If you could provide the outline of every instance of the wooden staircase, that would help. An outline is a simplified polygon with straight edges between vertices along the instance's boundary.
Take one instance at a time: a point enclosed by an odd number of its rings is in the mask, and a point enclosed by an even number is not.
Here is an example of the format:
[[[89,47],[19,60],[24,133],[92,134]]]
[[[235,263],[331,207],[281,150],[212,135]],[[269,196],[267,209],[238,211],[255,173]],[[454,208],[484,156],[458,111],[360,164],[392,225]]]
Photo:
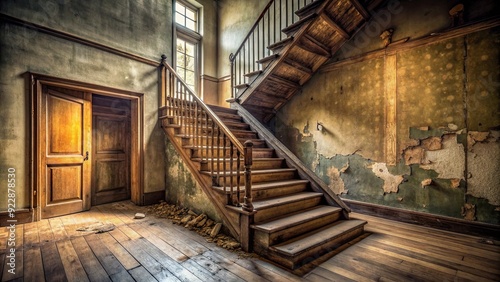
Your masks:
[[[230,58],[233,65],[232,73],[235,100],[262,122],[268,122],[275,114],[314,74],[325,62],[329,60],[332,56],[370,17],[365,6],[373,7],[375,1],[341,0],[316,0],[294,12],[299,20],[281,30],[287,36],[276,42],[271,43],[266,46],[272,53],[264,57],[257,57],[258,69],[251,68],[243,74],[238,68],[242,65],[252,64],[252,62],[241,62],[240,56],[255,57],[245,54],[240,54],[240,49]],[[238,78],[239,73],[243,75],[244,79]]]
[[[255,252],[289,269],[295,269],[320,257],[326,257],[333,254],[333,250],[362,234],[366,222],[348,219],[349,210],[338,197],[314,189],[311,180],[300,176],[297,168],[289,166],[286,158],[277,156],[276,151],[238,114],[238,110],[200,104],[197,98],[186,98],[190,89],[182,87],[182,81],[173,84],[167,79],[166,88],[176,85],[178,89],[173,93],[182,93],[175,97],[167,96],[165,103],[160,109],[160,118],[163,129],[205,191],[209,199],[213,202],[231,233],[241,242],[243,249]],[[232,147],[231,137],[246,145],[243,151],[236,153],[237,149]],[[169,76],[175,76],[173,69],[169,68]],[[220,137],[225,130],[229,131],[224,138]]]

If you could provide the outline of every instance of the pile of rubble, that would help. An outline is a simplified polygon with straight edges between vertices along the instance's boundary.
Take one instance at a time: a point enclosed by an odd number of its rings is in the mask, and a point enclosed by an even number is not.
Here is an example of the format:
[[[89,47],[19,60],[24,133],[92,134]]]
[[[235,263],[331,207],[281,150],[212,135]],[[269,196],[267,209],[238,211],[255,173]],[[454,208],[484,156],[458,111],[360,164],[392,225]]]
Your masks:
[[[170,219],[175,224],[181,225],[191,230],[196,232],[206,238],[208,242],[214,242],[219,246],[229,250],[241,250],[240,243],[233,238],[224,234],[220,233],[222,225],[221,223],[217,223],[211,219],[205,214],[197,214],[188,208],[183,208],[175,205],[171,205],[164,202],[150,207],[149,206],[148,213],[156,215],[157,217]]]

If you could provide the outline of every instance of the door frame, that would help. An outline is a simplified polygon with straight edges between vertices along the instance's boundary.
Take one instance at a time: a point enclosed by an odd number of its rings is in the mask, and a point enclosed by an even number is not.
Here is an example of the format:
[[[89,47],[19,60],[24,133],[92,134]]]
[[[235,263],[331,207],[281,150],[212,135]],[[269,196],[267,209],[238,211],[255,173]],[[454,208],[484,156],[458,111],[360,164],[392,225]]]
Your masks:
[[[42,110],[42,87],[45,85],[54,86],[96,94],[129,100],[131,103],[131,119],[130,178],[131,200],[134,204],[142,205],[144,197],[144,130],[144,94],[125,90],[55,77],[36,73],[28,72],[29,79],[30,129],[30,180],[30,205],[33,212],[33,219],[36,221],[41,219],[41,196],[39,192],[42,184],[40,172],[41,168],[41,143],[39,131],[41,125],[40,120]]]

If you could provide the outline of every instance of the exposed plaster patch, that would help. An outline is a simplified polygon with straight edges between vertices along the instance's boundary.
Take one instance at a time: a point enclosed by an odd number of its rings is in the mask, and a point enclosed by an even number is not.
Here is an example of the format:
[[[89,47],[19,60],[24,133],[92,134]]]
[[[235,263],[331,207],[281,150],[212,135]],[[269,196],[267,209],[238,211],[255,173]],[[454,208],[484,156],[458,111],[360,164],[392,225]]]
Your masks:
[[[404,152],[405,165],[417,164],[421,164],[424,158],[424,156],[425,152],[423,148],[419,147],[408,147]]]
[[[500,179],[499,175],[500,169],[500,131],[492,131],[487,134],[478,134],[474,132],[469,133],[469,140],[473,140],[477,141],[473,145],[469,145],[468,158],[468,165],[469,177],[467,181],[467,194],[471,195],[478,198],[486,198],[491,205],[500,206]]]
[[[428,178],[430,179],[425,179],[421,181],[421,187],[424,188],[427,186],[430,186],[432,183],[432,179]]]
[[[422,139],[421,145],[425,150],[429,151],[433,151],[442,149],[442,141],[440,137],[430,137],[423,140]]]
[[[460,179],[451,179],[451,187],[454,188],[458,188],[460,185]]]
[[[349,165],[345,166],[342,168],[340,170],[334,167],[330,167],[327,171],[327,175],[330,179],[330,184],[327,186],[337,195],[342,194],[346,194],[347,190],[345,189],[345,185],[341,177],[340,178],[340,173],[345,171],[346,170],[348,166]]]
[[[444,179],[464,179],[465,163],[465,157],[464,146],[457,142],[457,134],[448,134],[443,136],[442,149],[434,151],[425,151],[425,157],[422,163],[421,168],[435,171],[439,174],[438,177]]]
[[[476,213],[475,205],[466,203],[461,209],[461,215],[465,218],[463,219],[468,220],[475,221],[476,219],[475,213]]]
[[[371,165],[371,168],[375,175],[385,181],[383,187],[384,193],[390,193],[392,192],[397,193],[399,184],[403,181],[403,176],[401,175],[394,175],[389,172],[386,164],[384,163],[375,163]]]

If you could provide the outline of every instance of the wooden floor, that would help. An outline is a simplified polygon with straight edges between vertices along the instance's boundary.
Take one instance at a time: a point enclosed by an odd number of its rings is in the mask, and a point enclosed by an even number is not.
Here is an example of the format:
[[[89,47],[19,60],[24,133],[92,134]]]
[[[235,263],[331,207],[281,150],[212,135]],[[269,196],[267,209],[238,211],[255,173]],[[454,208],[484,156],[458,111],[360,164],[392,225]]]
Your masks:
[[[367,220],[366,235],[354,244],[344,247],[343,251],[314,268],[302,268],[308,273],[298,276],[257,257],[244,257],[216,246],[197,234],[177,225],[166,219],[159,219],[149,215],[144,219],[132,219],[135,212],[145,212],[148,208],[135,206],[127,201],[94,207],[87,212],[16,226],[15,241],[15,274],[9,273],[11,257],[9,242],[10,230],[4,227],[0,228],[0,275],[3,281],[194,281],[400,281],[500,281],[500,247],[497,242],[486,242],[481,238],[463,235],[409,225],[353,213],[352,217]],[[75,230],[99,222],[108,222],[117,226],[113,231],[97,234]]]

